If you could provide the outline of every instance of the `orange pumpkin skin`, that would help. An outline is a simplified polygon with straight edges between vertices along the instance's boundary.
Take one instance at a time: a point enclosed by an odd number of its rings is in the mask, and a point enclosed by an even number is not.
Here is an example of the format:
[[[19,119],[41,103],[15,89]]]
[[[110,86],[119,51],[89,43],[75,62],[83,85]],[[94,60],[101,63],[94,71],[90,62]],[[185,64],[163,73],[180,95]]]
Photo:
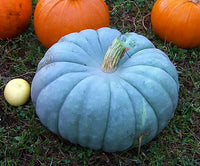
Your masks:
[[[36,6],[34,14],[34,24],[35,32],[40,42],[47,48],[48,48],[58,41],[61,37],[67,34],[74,32],[78,32],[85,29],[94,29],[96,30],[100,28],[109,26],[109,12],[108,8],[106,4],[103,0],[50,0],[52,1],[46,0],[39,0]]]
[[[27,27],[31,18],[32,12],[32,5],[31,0],[0,0],[0,38],[3,39],[12,38],[22,33]]]
[[[198,0],[157,0],[154,5],[152,11],[151,16],[151,20],[152,26],[156,34],[163,40],[170,42],[174,45],[176,45],[181,48],[192,48],[200,45],[200,1]]]

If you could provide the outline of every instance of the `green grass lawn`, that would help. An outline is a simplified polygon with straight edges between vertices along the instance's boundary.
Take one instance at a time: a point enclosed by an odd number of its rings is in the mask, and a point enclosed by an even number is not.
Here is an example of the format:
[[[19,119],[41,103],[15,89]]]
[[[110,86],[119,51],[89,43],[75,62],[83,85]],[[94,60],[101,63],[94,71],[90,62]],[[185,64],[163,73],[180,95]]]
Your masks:
[[[47,49],[40,44],[34,32],[33,23],[33,19],[25,32],[14,39],[6,40],[0,40],[0,165],[4,166],[19,165],[41,166],[70,165],[107,165],[111,166],[150,165],[170,165],[191,166],[200,164],[200,47],[189,49],[181,49],[164,42],[159,39],[154,33],[151,26],[150,17],[151,10],[154,2],[153,0],[138,0],[134,1],[128,0],[105,0],[110,9],[110,26],[124,32],[132,31],[143,35],[153,42],[155,46],[165,52],[169,57],[178,70],[180,87],[178,108],[175,111],[175,115],[166,128],[155,138],[147,144],[141,147],[140,154],[137,147],[124,152],[108,153],[101,151],[96,151],[76,145],[74,145],[58,136],[54,135],[41,124],[30,99],[26,105],[15,107],[10,106],[5,100],[3,96],[3,91],[7,82],[14,78],[23,78],[31,84],[34,75],[39,61],[43,56]],[[38,0],[32,0],[34,6]]]

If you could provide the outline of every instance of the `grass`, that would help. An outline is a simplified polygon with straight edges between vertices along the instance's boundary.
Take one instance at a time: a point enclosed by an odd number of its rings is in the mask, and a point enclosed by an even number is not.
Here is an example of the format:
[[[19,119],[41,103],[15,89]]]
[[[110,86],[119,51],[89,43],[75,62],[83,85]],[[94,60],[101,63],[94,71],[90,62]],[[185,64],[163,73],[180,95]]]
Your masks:
[[[25,105],[17,107],[12,107],[4,100],[3,93],[4,88],[7,82],[11,79],[19,77],[26,79],[30,84],[32,80],[38,63],[47,50],[38,41],[33,28],[33,19],[25,32],[14,39],[6,40],[0,40],[0,108],[0,165],[4,166],[21,165],[33,166],[76,165],[109,165],[113,166],[144,165],[172,165],[191,166],[200,164],[200,73],[200,47],[189,49],[181,49],[164,42],[159,39],[154,33],[151,26],[150,18],[150,14],[154,1],[138,0],[134,1],[128,0],[105,0],[109,7],[111,27],[116,28],[123,32],[133,31],[146,36],[154,43],[156,47],[162,50],[166,53],[177,68],[179,75],[180,88],[179,97],[179,103],[174,117],[169,124],[157,137],[147,144],[142,147],[138,155],[138,149],[134,148],[124,152],[108,153],[101,151],[96,151],[76,145],[74,145],[53,134],[42,126],[36,114],[33,106],[31,100]],[[33,0],[33,7],[38,0]]]

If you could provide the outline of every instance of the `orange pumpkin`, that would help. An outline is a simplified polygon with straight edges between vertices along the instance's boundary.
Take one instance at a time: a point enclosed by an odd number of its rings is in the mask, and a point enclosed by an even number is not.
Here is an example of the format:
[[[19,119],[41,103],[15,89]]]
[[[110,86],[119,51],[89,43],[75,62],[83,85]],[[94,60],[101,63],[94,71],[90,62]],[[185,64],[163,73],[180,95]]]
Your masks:
[[[34,14],[34,24],[35,32],[39,40],[44,46],[48,48],[59,40],[63,36],[70,33],[74,32],[78,32],[84,29],[96,29],[109,26],[109,12],[108,8],[106,4],[103,0],[39,0],[36,6]]]
[[[198,0],[157,0],[154,5],[152,10],[151,17],[152,26],[155,32],[161,39],[176,45],[181,48],[192,48],[200,45],[200,1]]]
[[[31,0],[0,0],[0,38],[3,39],[12,38],[18,35],[24,31],[27,27],[31,18],[32,12],[32,5]]]

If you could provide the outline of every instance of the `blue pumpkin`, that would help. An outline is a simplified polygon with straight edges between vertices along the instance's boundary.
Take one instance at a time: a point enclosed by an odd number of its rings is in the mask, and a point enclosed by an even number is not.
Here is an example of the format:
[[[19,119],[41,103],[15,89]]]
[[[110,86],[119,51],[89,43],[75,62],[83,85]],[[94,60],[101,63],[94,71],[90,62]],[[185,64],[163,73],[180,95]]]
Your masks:
[[[155,47],[146,37],[133,33],[121,34],[118,30],[109,28],[103,28],[96,30],[84,30],[79,33],[72,33],[63,37],[47,51],[38,66],[37,71],[32,82],[31,91],[32,100],[41,123],[54,133],[59,135],[73,143],[93,149],[102,149],[108,152],[122,151],[139,145],[141,139],[141,144],[145,144],[154,138],[168,123],[173,116],[178,102],[178,97],[179,85],[177,71],[175,67],[165,53]]]

